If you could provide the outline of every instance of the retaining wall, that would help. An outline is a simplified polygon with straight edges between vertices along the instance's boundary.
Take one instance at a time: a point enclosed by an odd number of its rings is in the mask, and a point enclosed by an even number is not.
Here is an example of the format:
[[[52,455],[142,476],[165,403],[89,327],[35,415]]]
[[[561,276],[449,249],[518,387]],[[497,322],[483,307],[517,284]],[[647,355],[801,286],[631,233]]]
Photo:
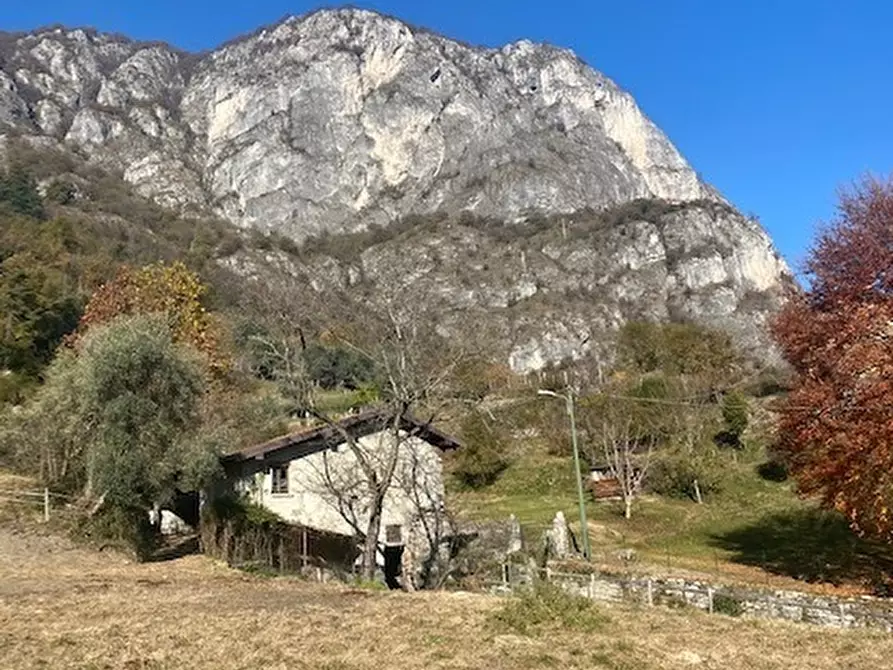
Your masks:
[[[856,627],[870,627],[893,631],[893,602],[888,599],[867,596],[846,598],[780,590],[772,591],[668,578],[631,577],[602,573],[582,574],[561,572],[548,568],[539,574],[568,591],[597,601],[616,602],[637,602],[648,605],[687,606],[710,612],[737,616],[779,619],[843,628]],[[506,565],[503,570],[503,586],[507,589],[519,588],[530,584],[533,578],[530,567]]]

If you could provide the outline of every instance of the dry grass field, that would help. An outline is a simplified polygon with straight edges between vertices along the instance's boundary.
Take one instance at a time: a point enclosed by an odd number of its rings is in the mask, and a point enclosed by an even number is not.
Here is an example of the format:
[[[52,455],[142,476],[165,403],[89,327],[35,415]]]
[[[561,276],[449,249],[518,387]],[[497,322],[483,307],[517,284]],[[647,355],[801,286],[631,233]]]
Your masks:
[[[0,668],[6,670],[39,668],[160,670],[173,668],[356,670],[378,668],[486,668],[490,670],[536,668],[606,668],[638,670],[682,668],[807,670],[888,667],[893,653],[893,635],[867,631],[838,631],[801,625],[742,620],[687,611],[603,606],[604,621],[586,633],[546,623],[524,635],[501,627],[492,617],[506,602],[499,597],[464,593],[392,593],[244,574],[196,555],[163,563],[135,564],[116,554],[86,551],[59,537],[8,525],[0,527]]]

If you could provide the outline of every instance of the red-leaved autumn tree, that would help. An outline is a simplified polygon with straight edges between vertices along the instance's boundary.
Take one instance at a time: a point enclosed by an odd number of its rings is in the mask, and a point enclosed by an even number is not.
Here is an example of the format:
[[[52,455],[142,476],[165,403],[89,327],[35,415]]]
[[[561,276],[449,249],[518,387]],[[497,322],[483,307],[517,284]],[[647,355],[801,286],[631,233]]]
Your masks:
[[[857,532],[889,540],[893,537],[893,179],[883,182],[868,178],[857,187],[841,196],[838,216],[819,236],[806,265],[808,289],[792,297],[773,324],[773,334],[797,374],[795,387],[786,399],[779,428],[779,445],[802,494],[820,496],[825,505],[843,511]]]
[[[97,325],[106,323],[119,316],[137,314],[163,314],[167,319],[175,340],[190,344],[205,355],[212,370],[218,374],[228,369],[229,361],[221,346],[219,329],[212,316],[204,307],[203,301],[207,288],[195,274],[179,261],[168,265],[160,262],[139,268],[121,267],[112,281],[102,285],[91,296],[77,329],[68,342],[76,345],[86,331]]]

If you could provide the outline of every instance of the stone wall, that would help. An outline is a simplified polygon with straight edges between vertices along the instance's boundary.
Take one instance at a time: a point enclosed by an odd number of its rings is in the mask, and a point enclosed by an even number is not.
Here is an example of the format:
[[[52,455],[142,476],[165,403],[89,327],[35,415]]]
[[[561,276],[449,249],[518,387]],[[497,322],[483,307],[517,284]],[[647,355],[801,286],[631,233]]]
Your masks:
[[[599,601],[614,602],[639,602],[647,605],[686,606],[714,613],[736,616],[777,619],[843,628],[856,627],[870,627],[893,631],[893,602],[887,599],[865,596],[848,598],[816,595],[793,591],[765,590],[667,578],[630,577],[604,573],[579,574],[560,572],[547,568],[540,574],[570,592]],[[529,567],[507,565],[503,572],[503,583],[506,588],[519,588],[530,583],[533,576]]]

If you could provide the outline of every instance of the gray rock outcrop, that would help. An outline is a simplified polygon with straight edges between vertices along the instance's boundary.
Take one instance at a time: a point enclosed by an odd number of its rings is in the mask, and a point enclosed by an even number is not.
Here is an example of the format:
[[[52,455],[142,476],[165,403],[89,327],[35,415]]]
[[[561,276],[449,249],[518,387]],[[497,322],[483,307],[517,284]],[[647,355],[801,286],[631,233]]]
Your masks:
[[[361,281],[382,292],[396,284],[433,288],[445,332],[453,332],[470,313],[484,313],[513,369],[526,372],[586,352],[591,335],[633,318],[690,318],[731,330],[749,346],[764,346],[761,324],[776,306],[791,274],[760,226],[736,212],[694,172],[662,132],[639,109],[631,96],[567,50],[521,41],[496,50],[471,47],[365,10],[324,10],[285,21],[201,55],[84,30],[48,29],[29,34],[0,34],[0,124],[20,133],[56,138],[99,164],[117,170],[144,195],[183,212],[213,211],[241,227],[279,233],[296,240],[390,226],[408,216],[469,213],[505,222],[508,232],[497,239],[469,226],[448,226],[402,241],[371,245],[349,261],[323,254],[304,268],[315,280],[349,287]],[[640,199],[682,206],[582,235],[542,233],[531,248],[523,237],[532,218],[609,210]]]

